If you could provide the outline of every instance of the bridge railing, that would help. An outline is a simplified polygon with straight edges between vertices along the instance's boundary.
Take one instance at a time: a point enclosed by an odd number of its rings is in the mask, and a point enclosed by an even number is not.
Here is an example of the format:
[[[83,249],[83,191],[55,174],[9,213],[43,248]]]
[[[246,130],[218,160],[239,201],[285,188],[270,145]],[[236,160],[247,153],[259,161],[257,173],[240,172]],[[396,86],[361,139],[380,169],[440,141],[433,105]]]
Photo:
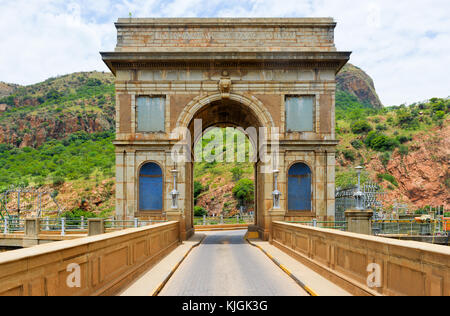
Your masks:
[[[88,234],[88,219],[83,218],[77,219],[70,219],[62,217],[60,218],[52,218],[47,217],[43,218],[38,218],[39,222],[39,233],[43,234],[58,235],[64,236],[67,234]],[[104,221],[105,231],[117,231],[132,228],[136,228],[167,222],[166,220],[141,220],[137,218],[133,220],[125,220],[105,219]],[[0,221],[0,234],[21,234],[25,232],[26,219],[10,219],[6,218]]]
[[[322,221],[313,220],[309,221],[289,221],[288,223],[305,225],[307,226],[320,228],[335,229],[342,231],[347,231],[347,222],[345,221]]]
[[[424,223],[420,223],[413,219],[402,219],[398,220],[372,220],[372,231],[374,235],[406,235],[410,236],[437,235],[446,235],[447,233],[444,228],[445,224],[443,220],[439,219],[434,220]]]
[[[446,296],[450,295],[450,247],[413,241],[406,242],[398,240],[321,228],[282,222],[272,222],[272,243],[286,252],[304,264],[355,295],[373,295]]]
[[[25,224],[25,220],[19,219],[13,219],[5,218],[0,221],[0,234],[6,234],[23,233],[24,231]]]
[[[223,217],[225,216],[211,217],[206,216],[200,217],[194,217],[194,226],[204,226],[221,225],[225,225],[248,224],[253,224],[255,221],[255,217],[252,215],[235,215],[237,216]]]
[[[107,219],[104,223],[106,232],[107,231],[115,231],[122,230],[130,228],[135,228],[147,226],[167,222],[167,220],[141,220],[137,218],[133,219],[135,220],[121,220]]]
[[[140,275],[162,259],[180,244],[180,227],[179,222],[168,222],[143,227],[135,228],[89,237],[85,237],[48,244],[7,252],[0,254],[0,296],[81,296],[114,295],[133,282],[136,276]]]

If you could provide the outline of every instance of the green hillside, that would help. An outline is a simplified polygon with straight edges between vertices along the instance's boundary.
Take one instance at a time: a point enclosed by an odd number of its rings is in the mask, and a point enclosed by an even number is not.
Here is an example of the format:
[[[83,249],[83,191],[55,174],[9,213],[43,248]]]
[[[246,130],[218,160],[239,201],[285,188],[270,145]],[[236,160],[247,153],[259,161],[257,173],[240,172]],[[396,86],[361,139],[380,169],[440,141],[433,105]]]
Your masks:
[[[106,215],[113,210],[114,200],[114,156],[115,100],[113,78],[110,74],[92,72],[73,74],[47,80],[39,84],[23,87],[8,85],[8,89],[4,89],[0,104],[7,104],[0,116],[0,193],[12,186],[27,186],[40,187],[60,192],[58,197],[68,210],[81,208]],[[340,141],[337,157],[336,183],[338,187],[345,187],[354,183],[356,178],[353,169],[356,165],[365,165],[367,170],[362,179],[380,182],[392,195],[392,200],[404,198],[413,205],[424,203],[448,203],[450,182],[446,152],[438,149],[447,147],[445,142],[448,138],[450,101],[446,99],[432,99],[428,101],[394,107],[379,107],[372,80],[358,68],[349,67],[340,78],[336,95],[337,136]],[[253,165],[247,161],[239,163],[200,162],[195,165],[196,198],[200,208],[219,210],[231,214],[242,204],[251,209],[252,205],[238,197],[242,194],[251,194],[252,189],[246,181],[254,178]],[[415,160],[427,165],[427,173],[417,174]],[[428,191],[419,189],[422,182],[429,182],[433,189]],[[214,139],[207,135],[201,145],[206,146]],[[246,158],[250,154],[248,140],[245,145]],[[237,193],[232,191],[239,184],[241,191]],[[411,187],[411,183],[417,183],[418,187]],[[352,77],[352,71],[358,72]]]

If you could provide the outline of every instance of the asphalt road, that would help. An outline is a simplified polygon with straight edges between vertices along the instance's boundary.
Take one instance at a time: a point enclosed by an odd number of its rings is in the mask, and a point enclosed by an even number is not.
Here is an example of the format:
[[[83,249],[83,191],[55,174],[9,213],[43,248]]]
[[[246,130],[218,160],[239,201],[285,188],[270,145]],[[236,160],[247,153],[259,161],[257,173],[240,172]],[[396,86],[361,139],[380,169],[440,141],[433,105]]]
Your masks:
[[[243,238],[247,231],[226,231],[224,232],[208,232],[206,238],[200,246],[193,250],[181,265],[160,293],[161,296],[308,296],[308,294],[267,257],[261,250],[248,244]]]

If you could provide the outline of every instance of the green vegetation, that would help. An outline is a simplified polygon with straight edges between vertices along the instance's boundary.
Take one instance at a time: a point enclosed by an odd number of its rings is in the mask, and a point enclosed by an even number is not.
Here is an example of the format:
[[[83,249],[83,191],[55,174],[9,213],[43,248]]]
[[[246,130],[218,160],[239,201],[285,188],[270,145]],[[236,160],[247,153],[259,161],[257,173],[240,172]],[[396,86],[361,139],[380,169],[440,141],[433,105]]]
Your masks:
[[[252,180],[248,179],[240,179],[235,186],[232,191],[233,195],[240,203],[240,205],[246,206],[251,204],[253,203],[254,195],[254,189],[255,191],[254,183]]]
[[[201,216],[207,215],[207,210],[202,207],[198,206],[195,206],[194,209],[194,216],[199,217],[203,217]]]
[[[63,213],[62,216],[63,217],[70,220],[80,220],[82,216],[85,219],[90,218],[94,218],[98,217],[95,213],[87,211],[80,209],[74,209],[74,210]]]
[[[379,181],[385,180],[389,182],[395,186],[397,187],[399,186],[397,181],[394,176],[393,176],[389,174],[377,174],[377,177]]]
[[[354,151],[350,150],[343,150],[343,154],[345,158],[345,159],[349,160],[353,162],[356,159]]]
[[[365,144],[370,148],[376,151],[391,151],[399,145],[398,141],[394,138],[392,138],[376,131],[371,131],[367,136],[365,140]]]
[[[364,120],[359,120],[354,122],[350,125],[352,132],[355,134],[361,134],[370,132],[372,129],[371,125],[366,121]]]
[[[62,140],[53,140],[36,149],[28,147],[20,149],[10,145],[0,144],[0,164],[2,167],[0,170],[0,190],[3,191],[12,185],[17,186],[27,186],[31,184],[38,186],[48,183],[58,186],[64,184],[67,180],[88,179],[96,171],[107,177],[112,177],[114,174],[115,156],[112,141],[114,137],[112,133],[108,132],[89,134],[85,132],[77,132]]]

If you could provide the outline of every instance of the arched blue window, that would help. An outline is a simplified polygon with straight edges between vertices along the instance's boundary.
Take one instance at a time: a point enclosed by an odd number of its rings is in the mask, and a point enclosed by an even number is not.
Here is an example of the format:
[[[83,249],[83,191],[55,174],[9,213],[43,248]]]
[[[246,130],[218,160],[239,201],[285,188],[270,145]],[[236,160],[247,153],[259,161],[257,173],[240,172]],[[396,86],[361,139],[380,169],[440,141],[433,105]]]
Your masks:
[[[311,202],[311,183],[312,179],[311,172],[310,168],[304,163],[296,163],[289,169],[288,176],[288,211],[305,211],[310,212],[312,211]]]
[[[141,167],[139,178],[139,207],[140,211],[151,211],[162,210],[163,206],[163,182],[162,171],[158,164],[152,163],[147,163]]]

